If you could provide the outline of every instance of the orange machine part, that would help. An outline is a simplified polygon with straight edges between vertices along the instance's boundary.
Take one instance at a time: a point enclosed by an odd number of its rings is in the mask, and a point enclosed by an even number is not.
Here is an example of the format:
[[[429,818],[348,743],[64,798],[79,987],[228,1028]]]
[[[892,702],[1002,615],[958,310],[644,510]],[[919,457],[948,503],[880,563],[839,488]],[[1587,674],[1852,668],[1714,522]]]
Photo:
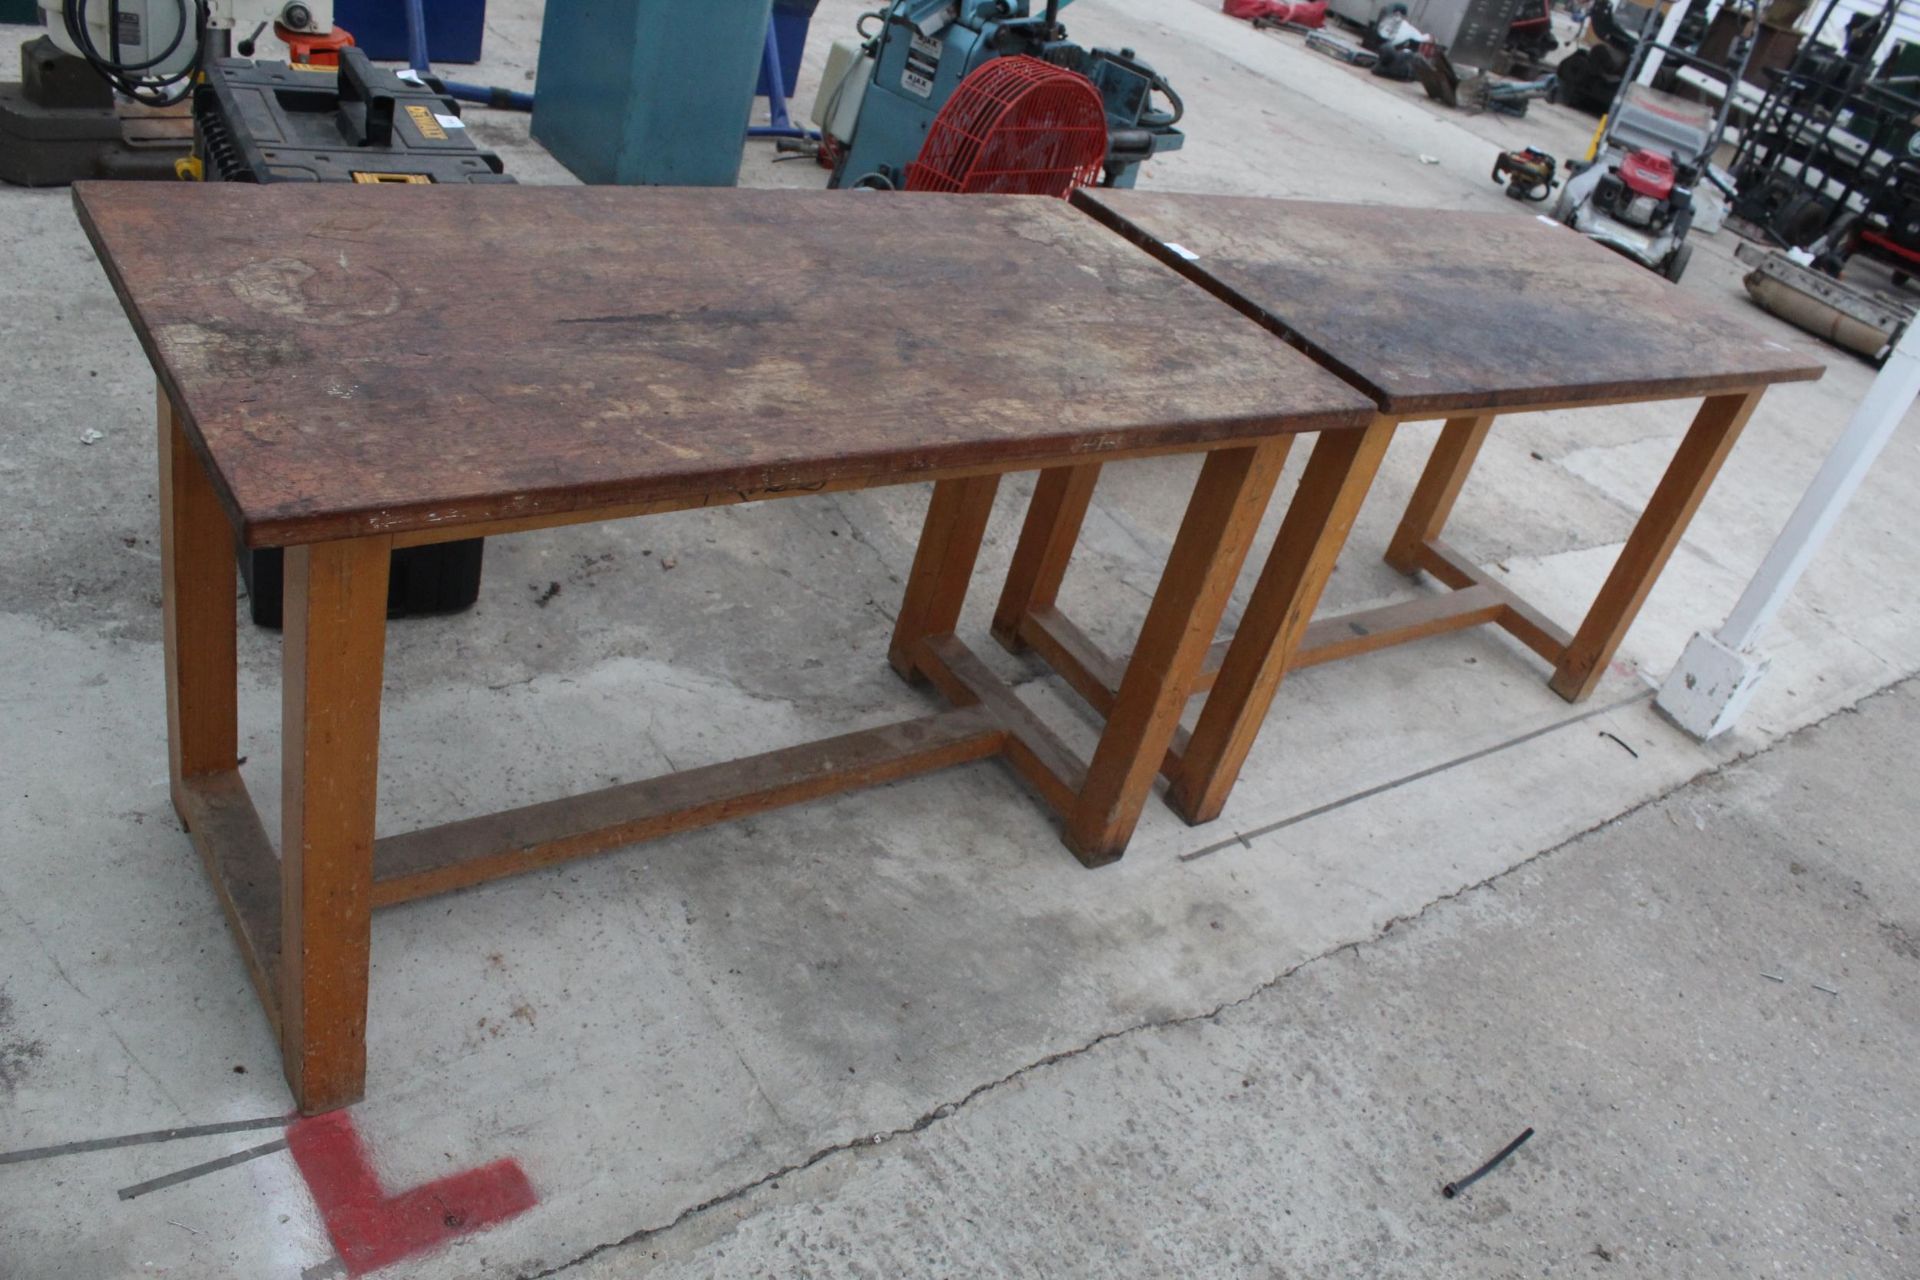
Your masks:
[[[348,30],[336,26],[326,33],[297,32],[284,27],[275,22],[274,33],[289,48],[289,61],[295,64],[332,67],[338,65],[339,49],[356,44]]]

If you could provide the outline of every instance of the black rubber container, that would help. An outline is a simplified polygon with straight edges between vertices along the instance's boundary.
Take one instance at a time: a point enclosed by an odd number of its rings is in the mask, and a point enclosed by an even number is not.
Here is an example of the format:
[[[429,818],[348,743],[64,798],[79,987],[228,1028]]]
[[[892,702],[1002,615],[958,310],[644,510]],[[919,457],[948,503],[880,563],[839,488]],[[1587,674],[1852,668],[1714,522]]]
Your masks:
[[[387,608],[389,618],[457,613],[472,606],[478,597],[482,574],[484,539],[468,539],[399,549],[392,553]],[[251,620],[259,626],[280,629],[283,615],[284,555],[279,548],[240,549],[238,559],[248,593]]]

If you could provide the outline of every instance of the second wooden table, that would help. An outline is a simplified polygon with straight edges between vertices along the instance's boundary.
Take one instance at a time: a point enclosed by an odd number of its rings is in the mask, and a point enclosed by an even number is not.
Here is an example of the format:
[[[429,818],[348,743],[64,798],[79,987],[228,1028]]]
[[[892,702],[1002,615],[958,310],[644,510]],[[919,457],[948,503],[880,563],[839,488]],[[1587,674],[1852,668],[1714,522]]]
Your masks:
[[[1215,646],[1195,690],[1211,690],[1192,734],[1179,733],[1165,761],[1173,807],[1193,823],[1219,816],[1286,671],[1483,623],[1499,625],[1554,665],[1550,685],[1569,701],[1585,698],[1598,681],[1766,387],[1820,376],[1823,366],[1738,324],[1644,269],[1547,220],[1494,214],[1102,189],[1075,193],[1080,208],[1368,394],[1378,411],[1365,433],[1329,433],[1316,447],[1235,636]],[[1701,397],[1703,403],[1586,617],[1567,632],[1441,539],[1447,518],[1497,413]],[[1111,706],[1120,668],[1056,607],[1056,597],[1099,471],[1088,464],[1048,471],[1040,480],[993,626],[1004,644],[1034,648],[1097,709]],[[1397,426],[1438,417],[1447,423],[1385,556],[1408,575],[1425,571],[1452,591],[1354,615],[1311,621],[1318,594]]]

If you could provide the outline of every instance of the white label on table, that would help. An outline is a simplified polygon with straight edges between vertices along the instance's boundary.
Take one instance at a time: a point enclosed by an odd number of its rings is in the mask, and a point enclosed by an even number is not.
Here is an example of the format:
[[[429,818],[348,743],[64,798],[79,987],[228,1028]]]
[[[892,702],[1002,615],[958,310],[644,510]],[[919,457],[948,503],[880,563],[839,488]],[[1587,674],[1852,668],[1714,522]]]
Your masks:
[[[1189,261],[1195,261],[1199,259],[1199,255],[1180,244],[1172,242],[1164,242],[1165,247],[1183,259]]]

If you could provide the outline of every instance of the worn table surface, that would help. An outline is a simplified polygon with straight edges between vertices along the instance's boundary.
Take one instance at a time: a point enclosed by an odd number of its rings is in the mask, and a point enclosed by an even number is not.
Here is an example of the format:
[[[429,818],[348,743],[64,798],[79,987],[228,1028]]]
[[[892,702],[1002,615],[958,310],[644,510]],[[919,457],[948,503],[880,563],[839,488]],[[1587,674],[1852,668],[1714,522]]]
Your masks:
[[[905,479],[930,471],[1045,461],[1365,423],[1366,399],[1062,201],[1047,198],[604,187],[390,187],[84,183],[74,189],[82,221],[237,525],[250,545],[298,543],[711,495]]]
[[[1370,393],[1389,414],[1532,407],[1602,399],[1674,398],[1819,377],[1823,365],[1740,324],[1737,302],[1717,306],[1687,294],[1654,273],[1557,224],[1529,216],[1090,188],[1075,194],[1077,204],[1240,308],[1299,342],[1310,354]],[[1169,241],[1197,256],[1190,260],[1164,247]]]

